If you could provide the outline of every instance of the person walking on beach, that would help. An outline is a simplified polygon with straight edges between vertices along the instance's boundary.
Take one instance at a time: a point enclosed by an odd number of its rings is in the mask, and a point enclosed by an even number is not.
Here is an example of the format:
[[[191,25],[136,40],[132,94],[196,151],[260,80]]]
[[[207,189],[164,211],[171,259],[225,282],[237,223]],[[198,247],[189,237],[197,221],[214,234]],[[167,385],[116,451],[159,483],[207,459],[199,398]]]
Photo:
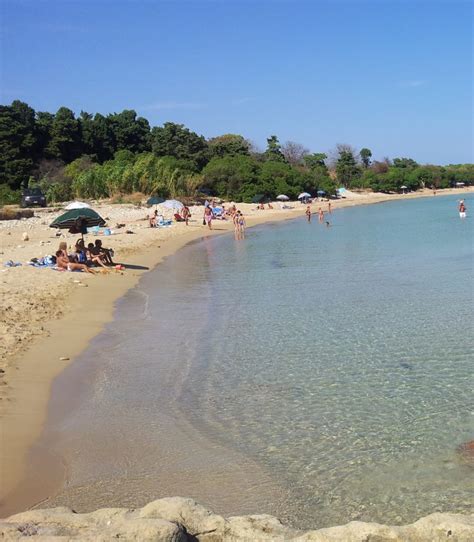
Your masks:
[[[464,201],[465,200],[460,200],[458,209],[459,211],[459,215],[461,219],[466,218],[466,207]]]
[[[311,214],[312,216],[310,205],[308,205],[305,212],[307,219],[308,223],[312,222],[311,221]]]
[[[210,230],[212,230],[212,224],[213,214],[212,209],[209,204],[208,206],[206,206],[204,210],[204,214],[203,223],[207,225]]]
[[[321,207],[318,209],[319,221],[321,224],[324,220],[324,213]]]

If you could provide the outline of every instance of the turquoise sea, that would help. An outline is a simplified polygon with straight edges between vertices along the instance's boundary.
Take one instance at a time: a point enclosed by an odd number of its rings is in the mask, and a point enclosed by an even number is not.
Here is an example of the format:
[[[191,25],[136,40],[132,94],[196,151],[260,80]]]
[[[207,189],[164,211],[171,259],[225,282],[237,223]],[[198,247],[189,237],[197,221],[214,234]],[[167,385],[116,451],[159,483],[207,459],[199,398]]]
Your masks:
[[[118,303],[114,320],[54,384],[51,413],[43,441],[67,468],[67,485],[54,502],[65,504],[87,503],[88,508],[104,504],[137,506],[168,493],[192,496],[224,512],[270,512],[302,527],[324,527],[357,519],[397,524],[409,522],[435,511],[466,511],[472,507],[472,466],[461,459],[455,447],[474,438],[473,371],[473,214],[462,221],[456,211],[456,195],[394,202],[336,210],[329,216],[331,227],[300,219],[248,229],[245,241],[235,241],[230,235],[208,238],[188,246],[149,273]],[[63,389],[74,389],[75,400],[71,402]],[[237,480],[227,477],[223,470],[238,472]],[[468,211],[473,209],[472,201],[466,200]]]

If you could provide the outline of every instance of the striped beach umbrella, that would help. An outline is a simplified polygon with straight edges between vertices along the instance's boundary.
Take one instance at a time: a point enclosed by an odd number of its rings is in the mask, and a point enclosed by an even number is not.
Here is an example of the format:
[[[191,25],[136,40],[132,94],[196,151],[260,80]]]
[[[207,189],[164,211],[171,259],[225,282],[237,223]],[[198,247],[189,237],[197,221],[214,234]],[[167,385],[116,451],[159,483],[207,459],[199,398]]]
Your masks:
[[[68,229],[70,233],[80,233],[83,235],[87,232],[87,228],[105,225],[105,221],[97,212],[90,208],[82,208],[80,209],[73,209],[64,213],[55,219],[50,225],[50,227],[60,229]]]

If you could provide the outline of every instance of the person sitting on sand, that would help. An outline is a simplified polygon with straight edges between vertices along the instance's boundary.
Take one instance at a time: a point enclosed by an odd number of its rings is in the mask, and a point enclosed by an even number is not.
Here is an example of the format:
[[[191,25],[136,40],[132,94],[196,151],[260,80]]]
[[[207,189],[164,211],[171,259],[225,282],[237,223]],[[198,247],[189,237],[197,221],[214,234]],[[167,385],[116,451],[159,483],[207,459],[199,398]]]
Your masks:
[[[75,246],[75,252],[72,256],[74,260],[78,263],[86,263],[87,261],[87,253],[86,248],[84,244],[84,240],[82,239],[78,239]]]
[[[268,203],[267,206],[268,204],[268,209],[273,209],[273,207],[271,203],[269,201]]]
[[[95,246],[98,253],[103,254],[104,258],[103,259],[107,264],[114,265],[113,259],[114,253],[112,249],[107,249],[102,247],[102,242],[100,239],[96,239],[95,242]]]
[[[61,241],[63,242],[60,242],[58,250],[62,252],[63,256],[69,259],[69,255],[67,251],[67,244],[65,241]]]
[[[88,260],[99,266],[104,267],[102,268],[106,269],[106,267],[103,261],[105,258],[97,247],[95,247],[93,243],[89,243],[87,247]]]
[[[64,256],[62,250],[58,250],[56,253],[56,264],[58,268],[67,270],[68,271],[83,271],[88,273],[95,274],[95,272],[86,265],[81,263],[70,262],[68,258]]]

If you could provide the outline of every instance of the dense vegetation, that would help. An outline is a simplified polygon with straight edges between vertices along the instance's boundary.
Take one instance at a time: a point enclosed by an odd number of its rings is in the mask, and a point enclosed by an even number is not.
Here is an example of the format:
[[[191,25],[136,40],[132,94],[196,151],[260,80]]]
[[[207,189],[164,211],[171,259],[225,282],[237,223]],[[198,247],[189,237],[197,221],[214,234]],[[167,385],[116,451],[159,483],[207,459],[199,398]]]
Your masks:
[[[227,134],[207,140],[183,126],[169,122],[151,129],[148,121],[131,109],[105,116],[83,112],[78,117],[69,109],[63,106],[54,114],[35,111],[25,103],[17,100],[8,106],[0,106],[0,203],[13,203],[18,201],[21,189],[36,184],[44,190],[50,202],[79,198],[118,197],[136,192],[161,195],[166,197],[195,196],[199,191],[238,201],[250,201],[257,193],[273,198],[280,193],[294,198],[301,192],[334,194],[336,187],[391,192],[403,189],[416,190],[424,186],[443,188],[461,183],[471,184],[474,177],[474,166],[470,164],[445,166],[420,165],[408,157],[373,161],[370,149],[363,148],[359,152],[347,145],[338,145],[331,158],[322,152],[312,153],[298,143],[290,142],[282,145],[274,134],[268,138],[266,151],[259,152],[241,135]]]

